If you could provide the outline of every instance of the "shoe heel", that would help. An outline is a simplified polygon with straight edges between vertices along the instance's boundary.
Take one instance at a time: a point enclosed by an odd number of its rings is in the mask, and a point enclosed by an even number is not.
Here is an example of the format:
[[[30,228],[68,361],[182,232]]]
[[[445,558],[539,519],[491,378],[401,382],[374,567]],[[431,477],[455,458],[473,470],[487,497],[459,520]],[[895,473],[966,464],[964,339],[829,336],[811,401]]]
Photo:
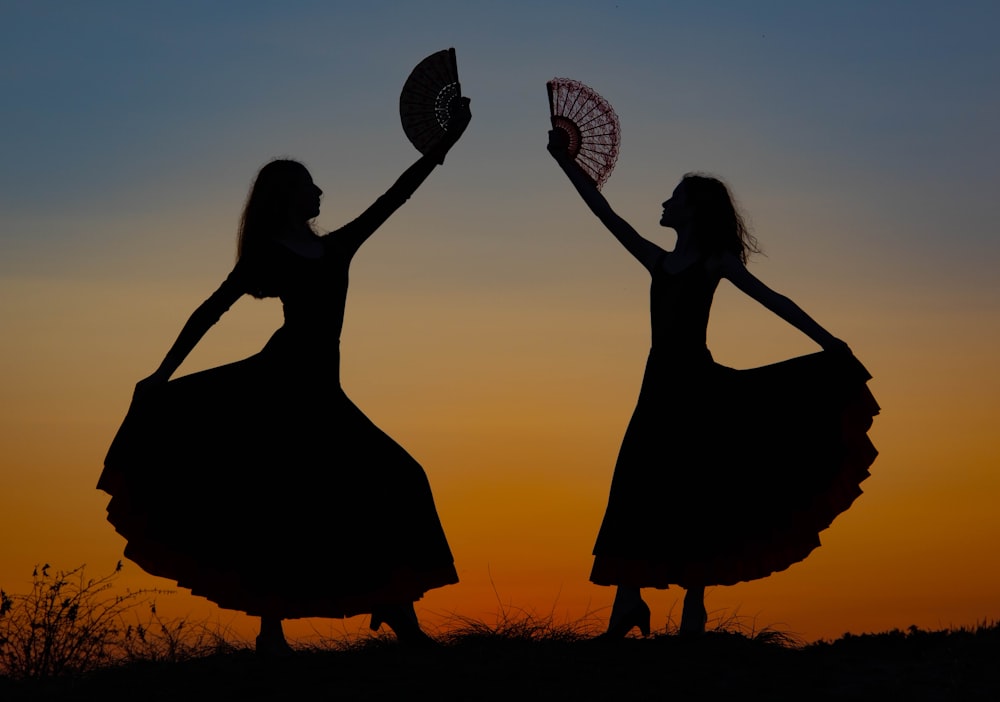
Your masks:
[[[649,607],[644,601],[640,600],[638,604],[634,605],[628,612],[617,620],[610,620],[608,630],[596,638],[600,640],[614,640],[624,638],[633,628],[638,627],[644,637],[649,637],[651,630],[651,613]]]

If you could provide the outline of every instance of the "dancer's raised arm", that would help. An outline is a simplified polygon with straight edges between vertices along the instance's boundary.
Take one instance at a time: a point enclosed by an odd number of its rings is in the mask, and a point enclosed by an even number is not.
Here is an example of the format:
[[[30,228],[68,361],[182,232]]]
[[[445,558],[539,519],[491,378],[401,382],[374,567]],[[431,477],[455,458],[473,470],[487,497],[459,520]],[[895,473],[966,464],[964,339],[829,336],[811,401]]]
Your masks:
[[[567,151],[568,141],[564,130],[554,129],[549,131],[549,140],[547,149],[566,174],[588,207],[625,248],[650,272],[665,250],[643,237],[625,220],[616,213],[594,183],[575,163]]]
[[[425,180],[437,165],[442,165],[448,152],[463,134],[471,119],[470,102],[468,98],[463,98],[461,110],[440,141],[412,165],[404,171],[392,186],[359,216],[354,220],[333,233],[342,245],[355,251],[397,210],[405,203]]]

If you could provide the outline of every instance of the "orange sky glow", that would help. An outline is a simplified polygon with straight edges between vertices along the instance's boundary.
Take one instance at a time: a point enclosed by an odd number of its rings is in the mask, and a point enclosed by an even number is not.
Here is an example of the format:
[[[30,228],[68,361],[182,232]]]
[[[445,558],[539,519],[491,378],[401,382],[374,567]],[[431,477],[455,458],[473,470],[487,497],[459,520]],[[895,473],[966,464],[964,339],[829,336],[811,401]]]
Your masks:
[[[999,539],[1000,297],[995,100],[981,89],[1000,69],[1000,52],[984,28],[995,26],[996,10],[911,9],[904,29],[890,10],[861,3],[808,11],[797,4],[750,13],[738,3],[718,15],[646,2],[581,8],[572,18],[544,4],[514,2],[514,8],[383,13],[365,6],[339,12],[305,2],[280,10],[251,2],[236,20],[219,9],[137,9],[94,19],[69,6],[45,15],[24,7],[12,12],[0,92],[12,96],[0,178],[0,585],[8,593],[27,592],[36,563],[106,574],[122,556],[124,543],[105,519],[107,496],[94,489],[106,450],[127,408],[134,383],[154,369],[193,309],[218,286],[233,265],[236,218],[255,169],[275,155],[302,157],[325,192],[319,227],[332,230],[362,211],[417,157],[398,125],[398,90],[412,63],[434,50],[456,45],[464,92],[472,97],[473,123],[446,162],[355,258],[342,343],[342,384],[357,405],[424,465],[462,582],[428,593],[416,608],[429,630],[449,627],[458,616],[491,621],[505,612],[605,623],[614,591],[588,583],[591,555],[620,441],[637,397],[649,341],[647,276],[584,208],[546,152],[545,80],[565,74],[593,85],[615,106],[622,124],[622,153],[603,193],[640,232],[669,249],[671,233],[657,226],[661,203],[684,171],[704,169],[727,179],[764,247],[750,270],[848,342],[874,376],[869,385],[883,409],[869,433],[879,453],[861,497],[821,535],[823,545],[802,562],[763,580],[707,590],[710,623],[735,617],[755,628],[772,626],[810,640],[897,628],[974,626],[1000,617]],[[813,351],[813,343],[724,283],[712,312],[708,341],[717,362],[749,368]],[[240,300],[187,359],[180,374],[240,359],[258,351],[282,319],[278,301]],[[257,622],[179,590],[156,597],[160,616],[209,621],[250,639]],[[291,639],[363,633],[368,619],[290,621]],[[679,619],[682,590],[646,591],[656,629]],[[175,586],[126,562],[119,586],[170,590]],[[21,37],[44,35],[68,54],[45,52]],[[330,511],[364,495],[330,496]],[[75,42],[96,35],[102,55]]]

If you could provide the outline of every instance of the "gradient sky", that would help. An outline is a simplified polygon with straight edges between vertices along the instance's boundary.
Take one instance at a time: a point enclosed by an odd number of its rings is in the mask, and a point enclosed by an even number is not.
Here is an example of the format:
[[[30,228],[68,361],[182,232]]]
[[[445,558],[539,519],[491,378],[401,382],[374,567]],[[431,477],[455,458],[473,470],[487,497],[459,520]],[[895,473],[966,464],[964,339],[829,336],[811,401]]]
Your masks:
[[[607,617],[613,592],[586,581],[617,450],[637,395],[648,344],[647,275],[585,209],[544,148],[549,119],[544,82],[557,75],[582,80],[610,100],[622,123],[621,156],[603,193],[643,233],[669,249],[671,232],[657,227],[661,203],[687,170],[707,171],[727,179],[765,249],[750,269],[849,343],[874,376],[870,386],[884,409],[870,433],[880,453],[855,505],[822,534],[823,545],[805,561],[767,579],[707,592],[710,617],[738,616],[814,639],[893,628],[970,626],[1000,617],[998,438],[1000,322],[1000,197],[998,5],[991,2],[565,2],[59,2],[6,0],[0,4],[0,583],[7,592],[26,592],[35,563],[107,573],[121,556],[123,542],[103,518],[107,496],[94,488],[109,443],[126,410],[134,382],[154,369],[189,315],[233,266],[236,221],[252,175],[272,156],[301,158],[325,192],[319,227],[333,229],[365,209],[417,156],[398,124],[398,93],[412,65],[435,50],[455,46],[464,93],[472,99],[473,123],[448,160],[355,258],[342,345],[344,388],[360,407],[425,465],[462,582],[427,594],[417,611],[433,627],[456,615],[491,620],[502,609],[550,614],[559,621]],[[814,350],[810,341],[724,284],[714,307],[708,339],[718,362],[751,367]],[[254,354],[280,322],[280,303],[245,299],[223,318],[180,369],[185,373]],[[179,591],[159,598],[160,612],[217,619],[243,634],[254,622]],[[307,620],[288,629],[293,636],[351,634],[366,622]],[[679,615],[680,589],[649,593],[656,627]],[[171,587],[130,564],[121,578],[129,587]]]

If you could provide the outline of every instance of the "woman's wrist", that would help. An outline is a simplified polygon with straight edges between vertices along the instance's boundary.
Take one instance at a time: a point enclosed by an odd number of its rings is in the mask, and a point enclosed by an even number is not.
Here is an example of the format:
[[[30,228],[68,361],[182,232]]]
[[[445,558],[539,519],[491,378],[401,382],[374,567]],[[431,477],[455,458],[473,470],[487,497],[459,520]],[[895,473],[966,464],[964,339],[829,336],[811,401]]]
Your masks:
[[[439,143],[432,147],[427,151],[426,156],[428,158],[438,165],[444,165],[445,157],[449,149],[445,146]]]

